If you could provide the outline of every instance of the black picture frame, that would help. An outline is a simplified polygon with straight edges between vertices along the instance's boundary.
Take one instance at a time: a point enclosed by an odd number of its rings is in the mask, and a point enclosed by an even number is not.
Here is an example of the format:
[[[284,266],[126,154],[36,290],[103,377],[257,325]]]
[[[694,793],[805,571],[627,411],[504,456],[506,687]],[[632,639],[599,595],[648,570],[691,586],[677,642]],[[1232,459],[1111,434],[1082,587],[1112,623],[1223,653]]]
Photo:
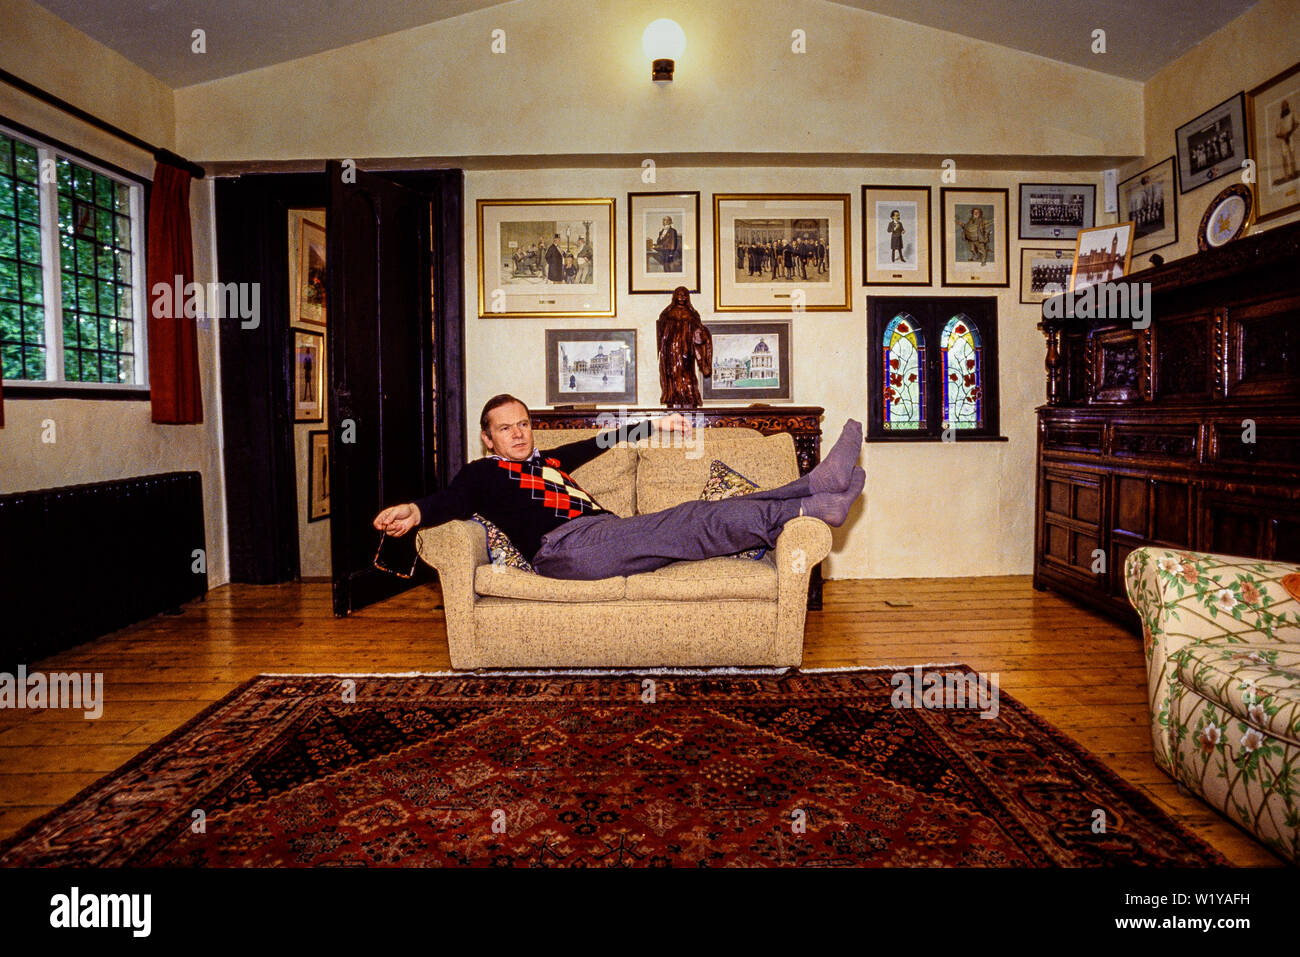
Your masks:
[[[1085,183],[1019,183],[1018,188],[1018,239],[1025,240],[1061,241],[1074,239],[1080,230],[1095,226],[1097,184]],[[1056,224],[1046,223],[1035,225],[1033,214],[1034,203],[1033,197],[1059,198],[1063,207],[1067,205],[1066,200],[1076,194],[1081,196],[1081,221],[1077,223],[1061,222]]]
[[[1249,158],[1244,91],[1240,91],[1219,104],[1178,127],[1175,132],[1175,147],[1180,195],[1240,171],[1242,161]]]
[[[562,328],[545,330],[546,366],[546,403],[552,407],[577,404],[598,404],[635,405],[637,401],[636,329],[580,329]],[[560,386],[560,350],[563,343],[608,342],[617,342],[629,351],[623,370],[624,386],[621,391],[583,391],[575,388],[571,391],[563,391]]]
[[[704,323],[714,340],[713,363],[713,375],[702,378],[702,399],[706,401],[753,401],[786,402],[792,401],[791,368],[792,345],[791,338],[792,323],[788,320],[768,321],[719,321]],[[776,390],[760,388],[717,388],[719,362],[725,358],[720,353],[718,337],[726,334],[756,336],[766,345],[766,337],[775,337],[778,345],[775,351],[775,368],[779,385]]]

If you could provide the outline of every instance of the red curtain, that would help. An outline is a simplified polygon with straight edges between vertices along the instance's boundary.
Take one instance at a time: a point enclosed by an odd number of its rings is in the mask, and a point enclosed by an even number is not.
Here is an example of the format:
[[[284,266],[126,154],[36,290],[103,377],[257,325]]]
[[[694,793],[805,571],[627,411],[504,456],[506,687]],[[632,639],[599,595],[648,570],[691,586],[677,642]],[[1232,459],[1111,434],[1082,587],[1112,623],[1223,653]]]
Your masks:
[[[186,318],[184,288],[193,278],[192,238],[189,209],[190,173],[160,161],[156,166],[149,203],[147,242],[148,359],[153,422],[167,424],[197,424],[203,421],[197,341],[197,323],[193,316]],[[154,296],[155,284],[163,284],[168,291],[162,296]]]

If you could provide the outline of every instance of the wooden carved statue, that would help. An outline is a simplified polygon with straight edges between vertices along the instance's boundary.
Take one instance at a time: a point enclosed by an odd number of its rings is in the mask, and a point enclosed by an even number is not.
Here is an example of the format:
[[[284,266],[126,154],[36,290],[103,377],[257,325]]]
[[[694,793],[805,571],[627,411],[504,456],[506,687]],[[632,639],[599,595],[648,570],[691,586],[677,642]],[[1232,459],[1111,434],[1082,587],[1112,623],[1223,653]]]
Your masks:
[[[697,362],[701,375],[711,377],[713,350],[711,335],[690,302],[690,295],[686,287],[680,286],[673,291],[671,304],[661,313],[656,325],[661,389],[661,403],[666,407],[698,408],[703,403],[695,372]]]

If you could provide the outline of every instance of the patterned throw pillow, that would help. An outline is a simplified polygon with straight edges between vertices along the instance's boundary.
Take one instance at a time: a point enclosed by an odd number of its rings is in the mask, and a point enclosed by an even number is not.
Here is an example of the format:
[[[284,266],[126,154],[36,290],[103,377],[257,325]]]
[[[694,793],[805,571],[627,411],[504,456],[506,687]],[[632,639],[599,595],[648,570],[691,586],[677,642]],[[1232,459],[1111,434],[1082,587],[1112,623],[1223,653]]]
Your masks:
[[[504,532],[489,520],[476,513],[470,517],[485,528],[489,555],[493,564],[528,572],[535,573],[535,570]]]
[[[721,461],[713,460],[710,467],[710,475],[700,496],[701,500],[716,501],[750,493],[759,490],[759,486]],[[762,558],[766,551],[765,546],[737,553],[735,557],[748,558],[755,560]]]

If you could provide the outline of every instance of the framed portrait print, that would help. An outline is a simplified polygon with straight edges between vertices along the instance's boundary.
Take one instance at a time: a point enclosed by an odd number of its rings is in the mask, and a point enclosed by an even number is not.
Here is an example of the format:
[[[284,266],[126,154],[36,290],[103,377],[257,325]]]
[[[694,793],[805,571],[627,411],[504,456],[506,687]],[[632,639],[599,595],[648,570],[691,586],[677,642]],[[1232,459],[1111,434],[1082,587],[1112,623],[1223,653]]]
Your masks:
[[[1119,215],[1125,216],[1136,224],[1132,254],[1138,255],[1175,242],[1178,238],[1177,195],[1175,188],[1175,174],[1174,156],[1136,174],[1120,183],[1118,189]]]
[[[1066,291],[1069,287],[1073,261],[1073,250],[1069,248],[1022,247],[1020,251],[1021,260],[1019,302],[1027,304],[1041,303],[1051,296]]]
[[[297,278],[296,283],[297,308],[294,315],[300,322],[322,326],[326,325],[325,291],[326,231],[315,223],[303,218],[299,222]]]
[[[315,522],[329,517],[330,513],[329,436],[328,430],[312,430],[307,433],[308,443],[308,522]]]
[[[1076,238],[1079,230],[1095,226],[1096,185],[1092,184],[1055,184],[1021,183],[1019,187],[1019,222],[1018,235],[1020,239],[1072,240]]]
[[[1128,274],[1131,260],[1134,224],[1130,221],[1080,231],[1073,257],[1069,291],[1078,291],[1095,284],[1113,281]]]
[[[636,357],[636,329],[547,329],[546,334],[546,402],[552,406],[582,403],[635,404],[637,400]]]
[[[790,378],[790,321],[754,322],[734,321],[705,323],[713,342],[712,376],[702,378],[702,398],[706,400],[736,400],[789,401],[792,397]]]
[[[713,194],[713,224],[715,312],[766,311],[838,311],[850,309],[850,194]]]
[[[862,186],[863,265],[863,285],[932,285],[930,230],[930,187],[880,186]]]
[[[942,223],[942,284],[947,286],[1009,287],[1008,189],[1002,188],[971,189],[941,187]]]
[[[1255,222],[1266,221],[1300,207],[1300,174],[1296,160],[1300,154],[1300,124],[1297,119],[1300,108],[1300,62],[1246,93],[1247,120],[1251,155],[1257,162],[1254,197]]]
[[[1244,96],[1240,92],[1219,105],[1177,128],[1175,135],[1180,193],[1184,193],[1227,175],[1240,172],[1242,161],[1247,158],[1244,106]]]
[[[614,316],[614,200],[610,198],[589,199],[481,200],[477,202],[478,286],[478,317]]]
[[[323,334],[305,330],[294,329],[295,354],[293,387],[294,391],[294,422],[324,422],[324,411],[323,381],[324,377],[324,347],[325,339]]]
[[[628,193],[629,294],[671,293],[679,285],[698,295],[700,287],[699,213],[700,196],[699,191],[674,193],[660,192]]]

